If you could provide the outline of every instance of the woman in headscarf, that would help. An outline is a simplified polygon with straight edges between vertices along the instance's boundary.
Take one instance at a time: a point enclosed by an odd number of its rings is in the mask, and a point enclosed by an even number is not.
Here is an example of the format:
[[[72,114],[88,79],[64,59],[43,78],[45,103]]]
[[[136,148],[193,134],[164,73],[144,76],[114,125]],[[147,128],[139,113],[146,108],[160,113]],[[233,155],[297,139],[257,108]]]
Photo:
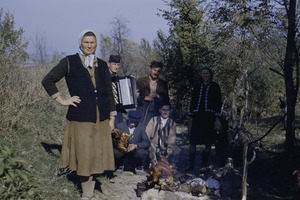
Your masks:
[[[96,34],[91,30],[83,30],[79,36],[79,53],[65,57],[43,78],[42,84],[49,95],[59,103],[64,106],[68,106],[67,121],[59,164],[59,169],[63,171],[75,171],[80,178],[82,193],[81,200],[85,200],[96,199],[93,195],[95,184],[95,175],[102,173],[106,170],[114,170],[114,159],[111,132],[114,128],[114,118],[116,114],[110,75],[106,62],[96,57],[95,52],[97,45],[97,41]],[[64,77],[71,97],[64,98],[58,90],[55,84]]]
[[[189,160],[190,164],[188,170],[193,170],[194,168],[196,152],[196,145],[204,144],[205,148],[202,154],[202,166],[207,166],[212,144],[216,143],[216,136],[217,134],[216,127],[220,127],[221,103],[221,91],[219,85],[213,81],[213,73],[211,68],[207,66],[201,68],[200,73],[200,81],[194,87],[194,88],[190,105],[190,110],[189,114],[191,117],[192,122],[188,123],[191,124],[190,131],[190,139]]]

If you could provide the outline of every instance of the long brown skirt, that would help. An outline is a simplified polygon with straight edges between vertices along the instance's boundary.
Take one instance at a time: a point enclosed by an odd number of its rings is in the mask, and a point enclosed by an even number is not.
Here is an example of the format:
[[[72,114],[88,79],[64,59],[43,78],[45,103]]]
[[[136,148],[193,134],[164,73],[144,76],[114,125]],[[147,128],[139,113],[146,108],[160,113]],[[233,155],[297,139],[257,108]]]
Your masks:
[[[89,176],[93,174],[97,174],[102,173],[106,170],[114,170],[114,159],[113,148],[109,123],[109,119],[104,121],[98,121],[95,123],[91,122],[87,122],[67,121],[61,155],[59,162],[59,168],[62,169],[68,168],[72,171],[76,171],[77,175],[84,176]]]

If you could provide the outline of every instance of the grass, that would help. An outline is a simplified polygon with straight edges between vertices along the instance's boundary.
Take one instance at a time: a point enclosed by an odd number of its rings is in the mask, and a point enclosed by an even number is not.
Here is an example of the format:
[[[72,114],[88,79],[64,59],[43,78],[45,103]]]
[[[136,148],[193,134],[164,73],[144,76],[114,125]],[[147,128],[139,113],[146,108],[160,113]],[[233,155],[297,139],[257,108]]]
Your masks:
[[[78,198],[79,194],[77,186],[70,182],[66,177],[58,176],[58,160],[61,153],[56,149],[47,152],[41,143],[58,145],[59,147],[62,143],[64,131],[65,115],[65,109],[56,107],[52,105],[53,109],[45,110],[41,109],[38,105],[34,106],[30,106],[25,109],[24,115],[21,120],[24,125],[21,131],[13,132],[14,136],[12,139],[13,149],[15,151],[31,164],[28,166],[36,178],[39,186],[39,196],[43,199],[47,199],[51,200],[58,199],[74,199]],[[55,102],[50,102],[50,104],[55,104]]]
[[[14,90],[9,88],[8,90],[0,90],[0,145],[4,145],[8,146],[18,155],[28,162],[27,168],[34,176],[38,184],[38,195],[35,199],[52,200],[58,200],[77,199],[80,194],[78,183],[76,177],[72,175],[66,176],[58,176],[58,162],[60,154],[60,150],[63,139],[65,123],[66,108],[61,106],[56,102],[51,99],[41,87],[40,82],[43,73],[31,78],[30,86],[35,85],[32,93],[22,93],[22,90]],[[274,192],[272,187],[265,187],[269,184],[274,183],[274,177],[279,176],[278,162],[282,164],[282,154],[271,154],[264,151],[260,151],[256,160],[249,168],[249,191],[255,196],[263,195],[267,198],[268,194]],[[273,131],[262,140],[263,147],[271,151],[282,152],[284,148],[285,133],[282,129],[282,124],[278,124]],[[279,118],[273,117],[250,122],[245,124],[245,129],[251,131],[253,138],[258,138],[265,134],[268,130]],[[185,136],[187,131],[185,126],[178,124],[178,132]],[[188,149],[188,142],[183,140],[181,145]],[[292,178],[284,184],[290,186]],[[299,126],[300,116],[296,119]],[[288,191],[285,187],[284,193]],[[269,176],[266,172],[270,172]],[[66,91],[66,88],[61,89]],[[277,190],[276,194],[279,194]]]
[[[64,200],[69,199],[75,199],[79,197],[79,193],[77,181],[74,177],[58,176],[58,162],[60,154],[59,148],[62,143],[64,131],[66,109],[56,105],[56,102],[50,102],[48,109],[38,105],[27,107],[21,120],[23,124],[21,130],[21,131],[10,132],[14,136],[8,137],[12,141],[1,140],[1,143],[11,143],[13,150],[29,163],[28,167],[32,172],[38,181],[39,193],[40,199],[49,200],[56,200],[60,199]],[[273,173],[275,169],[269,168],[272,163],[280,161],[278,157],[269,155],[266,153],[263,158],[269,158],[265,160],[260,158],[252,165],[249,168],[250,190],[253,194],[260,190],[252,191],[253,188],[256,188],[264,184],[257,182],[262,180],[258,178],[264,174],[253,174],[253,170],[257,171],[256,169],[263,166],[267,170]],[[265,147],[271,150],[282,150],[284,139],[284,133],[279,126],[264,139],[263,143]],[[263,135],[276,120],[274,119],[263,119],[258,122],[259,132],[256,137]],[[252,122],[246,125],[254,131],[255,124]],[[179,129],[183,132],[185,132],[185,128],[179,125]],[[275,189],[263,187],[261,188],[265,190],[273,190]],[[1,133],[0,136],[2,138],[7,134]],[[260,157],[263,153],[258,153]],[[272,181],[272,179],[267,179],[268,181]],[[262,195],[260,192],[256,195]]]

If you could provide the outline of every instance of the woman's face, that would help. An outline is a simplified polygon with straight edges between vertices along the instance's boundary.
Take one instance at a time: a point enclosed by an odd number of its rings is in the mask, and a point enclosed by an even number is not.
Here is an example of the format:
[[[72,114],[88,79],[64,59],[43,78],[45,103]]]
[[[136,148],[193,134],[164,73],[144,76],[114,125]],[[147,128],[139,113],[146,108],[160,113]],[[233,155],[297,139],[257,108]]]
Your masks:
[[[202,77],[204,83],[206,83],[210,82],[211,76],[211,75],[208,69],[203,69],[201,73],[201,77]]]
[[[83,52],[87,55],[93,54],[95,51],[97,46],[96,39],[94,36],[87,36],[83,37],[83,38],[81,42],[81,48]]]

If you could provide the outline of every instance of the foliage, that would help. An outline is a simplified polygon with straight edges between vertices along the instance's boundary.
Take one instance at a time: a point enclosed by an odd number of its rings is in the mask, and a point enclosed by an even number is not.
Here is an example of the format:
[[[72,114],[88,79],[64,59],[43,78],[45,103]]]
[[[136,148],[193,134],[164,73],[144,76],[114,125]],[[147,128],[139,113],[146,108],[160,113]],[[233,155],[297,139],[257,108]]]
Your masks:
[[[221,68],[222,73],[228,72],[228,65],[231,65],[230,71],[231,71],[230,75],[226,77],[227,82],[229,82],[229,88],[227,88],[231,100],[230,104],[231,116],[234,121],[238,116],[239,110],[244,110],[244,113],[255,116],[260,113],[264,105],[259,103],[261,101],[252,102],[257,99],[253,95],[257,94],[253,91],[251,96],[249,95],[254,88],[258,83],[262,83],[262,86],[272,84],[273,80],[267,79],[261,76],[262,81],[255,79],[259,73],[268,74],[267,70],[263,70],[262,67],[267,67],[260,58],[261,49],[257,47],[265,40],[261,36],[269,33],[272,26],[270,15],[266,14],[273,8],[264,4],[252,3],[248,1],[213,1],[211,7],[212,13],[211,15],[214,20],[214,22],[217,26],[213,34],[215,38],[214,45],[214,49],[224,57],[225,63],[221,64]],[[261,94],[265,94],[265,98],[272,93],[267,94],[265,90]],[[265,82],[266,80],[270,80],[271,82]]]
[[[15,22],[14,23],[14,18],[10,13],[6,12],[6,14],[1,8],[0,10],[0,62],[1,70],[7,66],[14,67],[15,64],[18,64],[28,58],[28,55],[25,50],[26,50],[27,46],[27,42],[23,42],[22,39],[23,29],[21,28],[18,30],[14,30]]]
[[[38,195],[38,187],[37,183],[35,179],[29,170],[24,166],[29,164],[23,159],[15,154],[12,149],[7,146],[0,146],[0,199],[21,199],[19,198],[26,199],[41,199]]]
[[[220,14],[228,13],[233,15],[223,15],[223,21],[209,21],[209,9],[201,7],[203,1],[179,1],[175,0],[170,3],[171,12],[162,11],[162,15],[170,24],[170,35],[166,35],[159,30],[158,39],[152,44],[143,39],[139,45],[125,37],[128,46],[123,50],[128,51],[124,55],[128,62],[127,73],[140,77],[148,73],[148,65],[153,60],[163,60],[165,66],[164,70],[172,92],[172,99],[179,111],[177,117],[183,120],[188,110],[189,99],[193,83],[197,81],[200,67],[204,65],[211,65],[215,71],[214,78],[220,84],[226,104],[226,109],[231,109],[233,95],[236,94],[238,112],[244,108],[247,90],[249,92],[249,110],[248,115],[252,118],[258,118],[258,122],[265,121],[261,117],[281,115],[278,103],[278,97],[285,99],[283,79],[283,68],[285,37],[284,39],[285,20],[281,19],[276,21],[274,17],[266,18],[260,13],[271,11],[263,6],[258,6],[256,10],[247,15],[250,8],[244,7],[245,11],[236,8],[233,3],[239,1],[226,1],[231,3],[228,7],[220,9]],[[26,49],[27,42],[23,43],[22,35],[23,29],[14,30],[13,17],[1,10],[0,21],[0,86],[0,142],[14,147],[13,151],[3,146],[0,153],[0,159],[4,158],[4,154],[9,156],[4,163],[0,160],[1,184],[12,184],[14,191],[7,193],[7,187],[0,188],[0,199],[10,198],[45,199],[76,199],[79,195],[77,179],[58,175],[57,164],[63,139],[66,108],[58,105],[47,95],[40,83],[45,74],[64,56],[56,51],[42,66],[38,60],[31,62],[24,62],[27,56]],[[274,135],[265,138],[263,143],[273,150],[281,150],[284,137],[281,127],[276,130]],[[114,47],[114,35],[104,36],[101,42],[102,59],[107,60],[110,54],[118,53]],[[261,123],[250,121],[253,132],[265,133],[274,121]],[[240,20],[243,13],[245,21],[237,21],[229,27],[229,22],[224,22],[232,16],[237,17],[232,19]],[[68,94],[64,82],[58,82],[58,88],[64,94]],[[14,178],[15,182],[8,182],[7,178],[2,178],[3,173]],[[7,194],[18,195],[28,195],[34,190],[33,196],[23,196],[6,197]],[[240,35],[244,28],[246,36],[242,43]],[[35,180],[32,176],[39,177]],[[247,89],[247,80],[249,85]]]
[[[118,75],[122,76],[125,75],[132,75],[136,77],[145,76],[148,72],[148,67],[151,61],[160,57],[150,45],[148,41],[144,39],[141,39],[141,44],[138,44],[130,40],[129,39],[130,31],[127,26],[128,22],[125,18],[117,17],[111,22],[113,27],[109,35],[105,35],[101,34],[100,41],[100,57],[105,60],[108,60],[110,54],[118,54],[121,56],[120,67],[121,65]]]
[[[23,68],[20,68],[19,64],[26,59],[27,55],[25,49],[28,43],[22,43],[22,35],[23,31],[22,29],[14,30],[14,21],[13,17],[8,13],[4,14],[2,8],[0,11],[0,64],[1,71],[0,78],[0,114],[0,131],[6,132],[10,129],[16,125],[16,122],[20,116],[18,113],[21,109],[22,105],[22,97],[20,91],[26,94],[30,89],[24,89],[24,81],[30,81],[25,79],[21,79],[20,75],[24,75],[22,73]],[[18,86],[16,91],[15,89],[17,84]],[[11,134],[7,134],[8,136]]]
[[[167,20],[170,27],[170,36],[166,37],[163,34],[159,33],[160,44],[161,48],[161,53],[163,57],[166,68],[166,78],[169,82],[170,87],[172,92],[173,102],[176,102],[177,113],[179,118],[183,117],[181,115],[188,110],[189,98],[190,98],[193,86],[199,79],[199,69],[204,66],[213,64],[213,56],[208,48],[208,42],[206,36],[206,25],[203,20],[204,16],[204,11],[199,9],[198,10],[199,2],[193,0],[185,1],[174,1],[169,2],[170,11],[162,11],[162,17]]]

